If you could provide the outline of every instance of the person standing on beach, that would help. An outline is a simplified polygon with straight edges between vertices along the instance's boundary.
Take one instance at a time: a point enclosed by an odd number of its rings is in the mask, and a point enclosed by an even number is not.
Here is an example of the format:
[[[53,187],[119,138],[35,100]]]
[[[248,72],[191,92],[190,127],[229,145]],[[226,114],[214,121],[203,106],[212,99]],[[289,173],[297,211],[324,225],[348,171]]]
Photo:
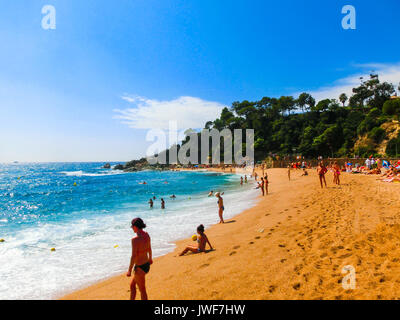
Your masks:
[[[257,180],[258,175],[256,171],[254,174],[255,181],[257,181]]]
[[[288,176],[290,182],[291,179],[291,166],[289,163],[288,170]]]
[[[224,223],[223,214],[224,210],[224,206],[223,199],[221,196],[220,192],[218,192],[214,195],[218,198],[218,200],[217,204],[218,202],[219,214],[220,222],[218,223]]]
[[[340,172],[340,167],[336,161],[335,161],[333,165],[334,181],[335,184],[340,185],[340,176],[341,170]]]
[[[259,188],[261,189],[262,195],[263,196],[265,196],[264,185],[264,179],[265,178],[261,177],[261,182],[258,183]]]
[[[269,185],[268,175],[266,174],[264,178],[265,190],[267,196],[268,194],[268,183]]]
[[[131,296],[130,299],[135,301],[136,297],[136,286],[138,286],[141,296],[141,300],[148,300],[146,289],[145,278],[146,274],[150,271],[150,265],[153,264],[152,257],[151,240],[149,234],[142,230],[146,228],[146,226],[141,218],[137,218],[132,220],[131,227],[137,236],[131,240],[132,246],[132,252],[130,264],[127,274],[127,277],[131,277],[132,273],[132,269],[134,269],[134,277],[132,280],[130,287]]]
[[[325,185],[326,188],[327,186],[327,185],[325,177],[326,172],[328,171],[323,162],[321,161],[319,164],[318,168],[317,166],[317,173],[318,173],[321,186],[322,189],[323,187],[323,181]]]

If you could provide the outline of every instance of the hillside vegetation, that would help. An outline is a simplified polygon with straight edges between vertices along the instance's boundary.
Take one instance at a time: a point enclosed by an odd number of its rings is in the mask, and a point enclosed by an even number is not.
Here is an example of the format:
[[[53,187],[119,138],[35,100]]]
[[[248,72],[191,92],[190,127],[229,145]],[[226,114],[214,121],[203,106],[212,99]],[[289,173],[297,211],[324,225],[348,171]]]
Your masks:
[[[309,93],[302,93],[299,97],[285,96],[278,98],[265,97],[258,101],[250,101],[234,102],[230,108],[225,108],[218,119],[208,122],[205,127],[221,130],[225,128],[232,129],[255,129],[255,152],[256,160],[261,160],[273,155],[285,156],[295,154],[300,154],[308,158],[320,156],[329,157],[344,157],[357,155],[361,157],[373,156],[395,156],[400,153],[399,126],[398,122],[400,114],[400,99],[393,96],[396,91],[393,84],[379,81],[379,75],[371,74],[368,80],[362,81],[358,87],[354,88],[351,97],[343,94],[337,99],[326,99],[317,102]]]

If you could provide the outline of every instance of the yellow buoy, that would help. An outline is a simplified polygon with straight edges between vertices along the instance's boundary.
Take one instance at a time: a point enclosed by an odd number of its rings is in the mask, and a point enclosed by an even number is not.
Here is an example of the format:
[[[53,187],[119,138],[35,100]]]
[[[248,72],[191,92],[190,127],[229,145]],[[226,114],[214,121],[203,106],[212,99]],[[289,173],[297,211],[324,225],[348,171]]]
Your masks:
[[[49,251],[54,252],[57,250],[55,248],[50,248],[52,249]]]
[[[75,181],[74,186],[77,186],[77,183]]]
[[[6,241],[4,239],[0,239],[0,243],[2,243]]]
[[[193,235],[192,238],[193,241],[197,241],[197,235]]]

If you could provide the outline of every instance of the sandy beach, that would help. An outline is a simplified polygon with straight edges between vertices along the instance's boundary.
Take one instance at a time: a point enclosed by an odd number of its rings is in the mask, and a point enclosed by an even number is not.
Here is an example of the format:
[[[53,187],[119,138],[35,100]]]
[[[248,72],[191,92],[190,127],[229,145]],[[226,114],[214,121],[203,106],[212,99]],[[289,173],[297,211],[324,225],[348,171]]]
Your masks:
[[[334,186],[332,173],[327,174],[328,189],[321,190],[315,170],[309,170],[309,176],[301,177],[302,170],[292,171],[292,180],[288,182],[287,169],[272,169],[268,171],[270,195],[259,198],[257,205],[245,211],[224,225],[215,225],[205,231],[215,249],[211,252],[178,257],[179,252],[188,244],[194,244],[190,239],[178,241],[175,251],[156,259],[146,279],[149,299],[184,300],[253,299],[400,299],[400,196],[400,184],[388,184],[376,180],[376,176],[341,174],[342,186]],[[128,300],[130,278],[120,275],[63,297],[67,300]],[[356,272],[356,289],[346,291],[342,286],[342,268],[348,265],[353,266]],[[216,207],[216,224],[218,216]]]

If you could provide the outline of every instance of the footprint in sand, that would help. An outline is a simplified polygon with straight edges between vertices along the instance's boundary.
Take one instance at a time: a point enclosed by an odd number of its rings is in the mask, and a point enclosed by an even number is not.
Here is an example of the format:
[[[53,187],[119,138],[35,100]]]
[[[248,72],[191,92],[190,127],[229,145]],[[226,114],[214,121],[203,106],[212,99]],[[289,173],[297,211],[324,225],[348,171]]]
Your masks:
[[[254,244],[254,242],[249,242],[250,245]]]
[[[300,289],[301,285],[300,283],[295,283],[297,284],[293,285],[293,289],[298,290]]]
[[[240,246],[237,246],[233,247],[234,250],[236,250],[240,248]]]
[[[211,296],[215,296],[219,294],[219,292],[215,291],[214,290],[211,294]]]
[[[258,236],[254,238],[257,240],[261,238],[262,237]]]
[[[234,251],[230,253],[229,256],[232,256],[236,254],[238,252]]]
[[[270,286],[269,287],[269,292],[272,293],[275,291],[276,287],[277,286],[272,285]]]
[[[204,264],[199,267],[201,268],[205,268],[209,266],[209,264]]]

